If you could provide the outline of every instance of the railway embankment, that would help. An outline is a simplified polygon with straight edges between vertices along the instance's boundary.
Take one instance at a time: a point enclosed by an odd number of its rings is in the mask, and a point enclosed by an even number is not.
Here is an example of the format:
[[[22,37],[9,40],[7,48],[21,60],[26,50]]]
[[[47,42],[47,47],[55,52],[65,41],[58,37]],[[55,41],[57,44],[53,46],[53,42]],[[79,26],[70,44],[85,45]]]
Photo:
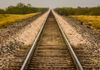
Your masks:
[[[100,39],[99,41],[100,36],[92,34],[95,32],[93,32],[89,29],[84,26],[80,25],[82,24],[79,25],[79,22],[77,22],[71,19],[72,18],[67,18],[59,15],[54,12],[54,14],[56,18],[57,21],[63,29],[63,30],[68,38],[70,42],[73,47],[74,50],[82,65],[84,69],[100,69]]]
[[[0,69],[8,70],[9,68],[9,67],[13,66],[14,67],[15,65],[18,66],[15,64],[19,62],[20,63],[22,62],[22,58],[21,57],[26,55],[26,51],[27,53],[28,51],[29,50],[31,46],[30,46],[34,40],[35,38],[35,37],[39,31],[39,30],[43,24],[46,20],[47,16],[49,12],[46,13],[39,17],[40,16],[36,16],[24,21],[16,23],[5,28],[1,28],[0,31]],[[21,53],[25,53],[24,55]]]

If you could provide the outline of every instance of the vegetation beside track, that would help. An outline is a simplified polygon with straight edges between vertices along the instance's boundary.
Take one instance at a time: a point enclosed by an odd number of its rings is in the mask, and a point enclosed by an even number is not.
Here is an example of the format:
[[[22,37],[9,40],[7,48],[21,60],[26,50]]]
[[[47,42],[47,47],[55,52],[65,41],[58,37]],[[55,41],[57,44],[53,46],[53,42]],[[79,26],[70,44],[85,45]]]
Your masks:
[[[56,8],[55,11],[61,15],[67,15],[65,16],[72,15],[98,15],[96,16],[100,15],[100,7],[86,7],[82,8],[84,7],[71,8],[68,8],[64,7],[66,8]]]
[[[100,29],[100,16],[86,16],[83,15],[79,16],[71,16],[77,20],[81,21],[82,23],[83,21],[83,24],[87,25],[91,27],[91,26],[97,29]]]
[[[85,8],[81,7],[76,7],[78,8],[56,8],[55,10],[58,14],[66,16],[70,16],[74,18],[75,19],[79,20],[82,24],[89,25],[87,26],[92,27],[96,29],[100,29],[100,7],[83,7]]]
[[[0,27],[5,27],[6,26],[14,23],[17,22],[30,18],[40,13],[32,13],[30,14],[23,14],[25,15],[21,14],[0,14]]]
[[[42,12],[43,13],[49,9],[47,8],[39,8],[33,7],[31,6],[33,5],[29,4],[26,5],[22,3],[19,3],[15,6],[8,6],[8,7],[4,9],[0,9],[0,14],[27,14],[31,13]]]
[[[19,3],[15,6],[10,6],[4,9],[0,9],[0,27],[4,27],[14,23],[17,22],[30,18],[38,14],[41,14],[47,11],[49,9],[47,8],[40,8],[32,7],[32,5],[30,4],[24,5],[26,4],[20,3]]]

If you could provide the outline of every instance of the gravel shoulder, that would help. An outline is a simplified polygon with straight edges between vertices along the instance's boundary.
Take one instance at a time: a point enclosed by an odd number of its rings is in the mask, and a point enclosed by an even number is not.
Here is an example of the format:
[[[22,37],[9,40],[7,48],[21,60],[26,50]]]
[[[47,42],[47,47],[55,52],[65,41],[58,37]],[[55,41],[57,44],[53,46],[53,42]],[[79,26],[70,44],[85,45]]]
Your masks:
[[[75,52],[78,57],[84,68],[85,70],[85,68],[90,69],[88,68],[93,69],[98,69],[96,70],[100,69],[100,35],[97,34],[92,30],[88,28],[87,27],[87,26],[80,25],[82,24],[80,22],[68,17],[58,15],[55,13],[56,18],[57,20],[60,24],[68,38],[71,44],[72,45]],[[85,67],[86,66],[88,67]]]
[[[5,28],[1,28],[0,31],[0,70],[9,70],[13,69],[21,64],[24,58],[23,59],[23,55],[25,57],[27,53],[31,47],[32,43],[34,40],[41,26],[44,22],[47,17],[48,13],[48,12],[46,13],[41,16],[39,15],[26,20],[21,22],[18,22]]]

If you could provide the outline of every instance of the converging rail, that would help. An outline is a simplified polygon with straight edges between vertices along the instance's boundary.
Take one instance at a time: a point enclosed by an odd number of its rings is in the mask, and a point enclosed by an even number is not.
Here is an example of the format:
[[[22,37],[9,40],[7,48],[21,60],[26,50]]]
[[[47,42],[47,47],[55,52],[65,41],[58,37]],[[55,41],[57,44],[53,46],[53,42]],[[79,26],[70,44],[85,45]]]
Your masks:
[[[20,70],[83,70],[82,66],[79,61],[72,48],[69,41],[68,40],[64,33],[62,28],[60,27],[59,22],[57,25],[57,22],[52,12],[50,12],[50,14],[48,16],[47,20],[46,20],[44,25],[42,26],[40,31],[37,36],[33,44],[33,45],[28,54],[26,57],[26,58],[23,63],[23,65],[22,65]]]

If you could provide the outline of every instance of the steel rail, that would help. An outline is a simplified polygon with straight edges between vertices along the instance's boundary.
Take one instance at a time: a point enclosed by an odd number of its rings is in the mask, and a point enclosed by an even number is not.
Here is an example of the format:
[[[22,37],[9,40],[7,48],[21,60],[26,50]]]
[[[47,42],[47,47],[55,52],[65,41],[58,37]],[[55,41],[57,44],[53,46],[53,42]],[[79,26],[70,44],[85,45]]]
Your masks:
[[[43,30],[45,24],[47,20],[48,16],[50,12],[50,11],[49,9],[48,14],[44,22],[43,21],[43,25],[42,25],[40,30],[39,31],[39,32],[36,37],[31,48],[28,53],[20,69],[21,70],[25,70],[25,69],[28,64],[29,61],[30,63],[31,57],[32,56],[34,52],[36,47],[35,47],[38,40]]]
[[[57,21],[59,27],[63,36],[65,40],[65,42],[68,46],[69,51],[74,62],[78,70],[83,70],[83,68],[80,62],[79,61],[79,60],[76,55],[72,47],[68,38],[60,24],[60,23],[57,19],[55,15],[55,12],[52,10],[54,16],[56,21]]]
[[[72,47],[69,40],[68,39],[68,38],[65,33],[62,27],[61,27],[59,22],[58,22],[56,17],[54,13],[55,13],[53,10],[52,12],[54,16],[56,21],[57,21],[59,28],[60,29],[65,41],[65,42],[68,46],[68,48],[72,58],[73,58],[73,60],[78,70],[83,70],[83,68],[76,55],[73,49],[72,48]],[[26,67],[28,63],[31,59],[32,54],[34,53],[36,44],[41,34],[45,24],[47,20],[48,16],[47,16],[45,21],[44,22],[44,23],[41,28],[33,43],[33,44],[28,54],[25,59],[23,64],[22,65],[20,70],[25,70]],[[49,13],[50,13],[50,12],[49,11]]]

